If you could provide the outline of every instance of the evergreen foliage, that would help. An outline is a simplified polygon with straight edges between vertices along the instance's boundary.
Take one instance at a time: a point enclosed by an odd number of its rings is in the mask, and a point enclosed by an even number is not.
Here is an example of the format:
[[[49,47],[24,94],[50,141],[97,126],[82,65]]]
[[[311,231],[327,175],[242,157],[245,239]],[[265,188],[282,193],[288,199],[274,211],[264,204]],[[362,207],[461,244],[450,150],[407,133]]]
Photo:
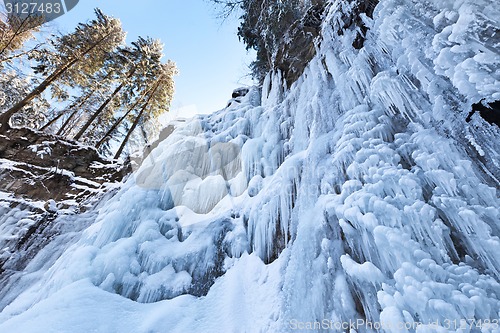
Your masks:
[[[256,59],[251,66],[252,73],[255,78],[262,81],[265,75],[272,69],[277,67],[276,61],[276,56],[280,49],[286,42],[292,27],[303,18],[310,8],[321,7],[325,4],[326,0],[286,0],[282,1],[270,0],[210,0],[215,4],[221,8],[221,15],[227,16],[234,12],[239,10],[241,12],[240,21],[240,25],[238,29],[238,35],[242,41],[246,44],[247,49],[254,49],[257,53]]]
[[[51,35],[44,45],[25,52],[24,42],[33,36],[37,29],[27,30],[18,29],[19,33],[8,33],[14,21],[2,21],[0,27],[0,132],[6,134],[11,125],[30,127],[79,141],[95,147],[108,156],[114,154],[118,140],[122,144],[115,155],[119,156],[130,141],[146,143],[158,133],[157,117],[168,110],[174,91],[173,77],[178,72],[173,61],[162,62],[164,46],[161,41],[147,37],[140,37],[129,45],[124,44],[125,35],[119,20],[108,16],[96,9],[96,18],[86,23],[79,23],[75,30],[66,34]],[[19,55],[19,59],[29,60],[31,65],[28,69],[30,79],[23,79],[22,72],[27,70],[23,63],[14,61],[12,65],[17,70],[6,70],[2,64],[4,54],[10,58],[4,62],[13,62],[12,51]],[[144,138],[130,140],[135,136]],[[13,41],[8,41],[10,35]]]
[[[19,52],[23,47],[27,41],[34,38],[34,33],[40,31],[39,23],[41,22],[41,18],[39,17],[29,15],[24,17],[20,17],[13,14],[4,13],[0,13],[0,66],[3,66],[7,63],[13,60],[29,53],[41,45],[36,45],[34,48],[26,50],[23,52]]]

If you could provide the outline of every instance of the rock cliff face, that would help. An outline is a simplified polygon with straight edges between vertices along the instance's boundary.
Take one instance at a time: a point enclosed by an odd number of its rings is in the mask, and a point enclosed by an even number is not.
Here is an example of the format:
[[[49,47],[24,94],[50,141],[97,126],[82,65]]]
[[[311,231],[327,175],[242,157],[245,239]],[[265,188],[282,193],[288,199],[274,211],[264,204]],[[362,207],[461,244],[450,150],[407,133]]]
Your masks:
[[[94,149],[50,135],[24,128],[10,130],[4,135],[0,135],[0,191],[8,192],[20,197],[36,201],[43,201],[54,200],[58,202],[73,200],[80,203],[88,199],[102,189],[103,184],[120,181],[127,173],[127,169],[118,163],[104,159]]]
[[[321,26],[323,19],[332,3],[325,1],[313,1],[310,5],[301,19],[295,21],[287,31],[273,59],[273,68],[282,72],[284,79],[289,87],[302,75],[306,66],[313,58],[316,54],[318,44],[322,41]],[[342,13],[341,23],[337,33],[341,36],[347,32],[355,35],[352,45],[355,49],[362,49],[368,30],[367,22],[373,18],[373,12],[379,0],[355,0],[350,2],[350,10]]]

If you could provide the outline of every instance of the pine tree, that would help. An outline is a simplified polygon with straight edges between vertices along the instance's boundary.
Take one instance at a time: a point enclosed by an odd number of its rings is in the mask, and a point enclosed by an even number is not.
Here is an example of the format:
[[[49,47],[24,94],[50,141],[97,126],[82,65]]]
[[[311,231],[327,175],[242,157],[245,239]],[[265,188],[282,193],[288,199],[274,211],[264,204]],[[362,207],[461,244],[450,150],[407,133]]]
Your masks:
[[[0,111],[10,108],[14,104],[27,93],[30,91],[32,84],[30,80],[24,77],[17,72],[12,70],[8,71],[5,71],[0,74]],[[41,123],[46,121],[45,113],[50,106],[47,100],[41,96],[37,97],[31,105],[15,115],[11,121],[17,126],[23,126],[35,129],[39,127]]]
[[[79,96],[74,97],[72,102],[68,107],[63,110],[59,112],[48,122],[39,130],[44,131],[48,129],[52,126],[57,123],[57,121],[65,117],[66,115],[66,118],[62,124],[57,132],[57,135],[61,135],[63,132],[67,131],[68,126],[74,119],[76,115],[80,112],[82,108],[97,91],[96,86],[92,86],[90,90],[88,89],[83,90],[84,93]]]
[[[146,89],[150,82],[153,73],[160,67],[163,54],[163,45],[157,40],[139,37],[137,41],[132,43],[132,47],[122,47],[108,57],[107,66],[111,68],[120,68],[116,72],[116,79],[117,85],[114,89],[104,101],[91,116],[74,138],[75,140],[79,140],[96,120],[100,117],[110,119],[109,115],[114,113],[113,111],[125,104]],[[115,104],[115,108],[111,107],[114,100],[120,100]]]
[[[124,114],[116,120],[95,146],[96,149],[100,149],[101,146],[107,142],[108,142],[111,137],[117,130],[124,120],[129,117],[132,112],[139,106],[141,102],[143,102],[147,95],[155,87],[151,87],[151,88],[138,98],[136,100],[132,106],[130,106]]]
[[[158,72],[153,86],[147,94],[147,96],[127,133],[114,157],[116,160],[120,157],[126,145],[130,139],[137,126],[151,119],[157,118],[160,115],[169,110],[169,106],[173,97],[174,89],[174,84],[173,77],[177,74],[177,70],[175,64],[169,60],[166,64],[162,64]]]
[[[40,30],[39,26],[42,21],[42,17],[36,16],[26,15],[22,17],[13,13],[8,13],[4,12],[0,14],[0,64],[3,65],[4,63],[26,54],[33,50],[29,50],[21,53],[12,55],[12,53],[21,49],[25,43],[27,41],[34,38],[34,34]]]
[[[81,123],[84,118],[87,119],[88,110],[92,109],[92,105],[100,103],[113,83],[112,73],[102,69],[98,71],[84,81],[75,86],[70,87],[71,94],[70,101],[67,107],[63,107],[60,111],[55,113],[50,121],[43,126],[40,130],[44,131],[51,130],[58,135],[62,135],[67,136],[77,124]],[[50,87],[57,86],[57,83]],[[59,129],[54,131],[55,127]],[[54,96],[54,91],[51,95]]]
[[[46,75],[45,79],[21,100],[8,110],[0,115],[0,132],[5,132],[9,127],[9,122],[10,118],[32,102],[32,100],[42,93],[55,82],[59,80],[73,85],[99,70],[102,66],[106,56],[118,46],[123,43],[125,35],[121,27],[120,21],[103,14],[100,10],[96,9],[95,11],[97,18],[88,23],[80,23],[74,32],[56,38],[53,43],[56,52],[45,51],[36,53],[35,57],[39,64],[35,70]]]

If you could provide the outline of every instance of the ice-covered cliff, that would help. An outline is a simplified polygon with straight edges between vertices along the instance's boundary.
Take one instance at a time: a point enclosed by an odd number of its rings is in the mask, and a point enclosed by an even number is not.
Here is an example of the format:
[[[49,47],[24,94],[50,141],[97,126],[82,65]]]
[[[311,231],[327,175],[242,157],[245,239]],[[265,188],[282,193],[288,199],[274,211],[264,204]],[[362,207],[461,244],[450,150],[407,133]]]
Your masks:
[[[280,72],[269,73],[261,89],[251,89],[246,96],[213,115],[197,117],[177,127],[153,151],[117,195],[103,203],[100,208],[81,217],[89,228],[56,238],[30,262],[23,272],[12,273],[2,288],[0,327],[1,332],[290,332],[322,331],[453,332],[500,332],[500,260],[499,163],[500,129],[476,113],[466,122],[473,104],[500,101],[500,4],[494,1],[438,0],[380,0],[371,16],[358,14],[367,28],[362,48],[353,47],[360,26],[346,24],[358,1],[330,1],[325,13],[315,55],[297,81],[289,89]]]

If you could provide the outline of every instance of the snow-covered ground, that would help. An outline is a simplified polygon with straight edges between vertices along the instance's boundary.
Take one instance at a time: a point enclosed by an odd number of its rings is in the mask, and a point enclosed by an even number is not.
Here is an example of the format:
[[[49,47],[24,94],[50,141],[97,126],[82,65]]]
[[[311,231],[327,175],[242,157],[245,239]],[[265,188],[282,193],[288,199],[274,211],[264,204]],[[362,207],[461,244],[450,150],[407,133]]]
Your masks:
[[[48,260],[46,251],[35,257],[26,271],[8,286],[16,297],[1,299],[0,332],[334,332],[338,331],[435,332],[500,332],[500,296],[499,128],[474,115],[470,123],[464,122],[472,104],[484,99],[489,102],[500,99],[499,3],[494,1],[447,1],[381,0],[372,18],[362,17],[369,29],[363,49],[353,49],[354,30],[337,34],[352,3],[333,0],[322,29],[323,38],[316,55],[298,81],[288,90],[279,73],[269,74],[261,91],[253,89],[240,101],[212,115],[198,116],[175,130],[151,154],[119,192],[100,207],[91,226],[75,237],[74,245],[55,239],[67,247],[59,258]]]

